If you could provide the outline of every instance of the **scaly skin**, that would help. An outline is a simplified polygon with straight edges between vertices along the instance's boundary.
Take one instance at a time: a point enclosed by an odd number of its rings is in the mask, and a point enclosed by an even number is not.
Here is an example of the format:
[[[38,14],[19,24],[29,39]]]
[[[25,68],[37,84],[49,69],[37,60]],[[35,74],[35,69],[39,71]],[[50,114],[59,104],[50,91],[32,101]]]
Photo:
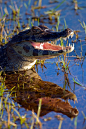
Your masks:
[[[13,70],[17,71],[21,71],[29,69],[35,64],[37,58],[38,59],[44,58],[44,59],[48,58],[52,58],[61,54],[68,53],[74,50],[74,44],[73,46],[71,45],[65,47],[53,44],[51,44],[47,41],[52,41],[57,40],[61,38],[65,39],[73,36],[74,32],[70,29],[69,28],[64,30],[65,31],[59,32],[53,32],[46,27],[47,26],[42,25],[38,26],[33,26],[32,28],[19,33],[19,34],[14,36],[5,46],[0,48],[0,64],[2,71],[5,67],[5,71],[13,71]]]

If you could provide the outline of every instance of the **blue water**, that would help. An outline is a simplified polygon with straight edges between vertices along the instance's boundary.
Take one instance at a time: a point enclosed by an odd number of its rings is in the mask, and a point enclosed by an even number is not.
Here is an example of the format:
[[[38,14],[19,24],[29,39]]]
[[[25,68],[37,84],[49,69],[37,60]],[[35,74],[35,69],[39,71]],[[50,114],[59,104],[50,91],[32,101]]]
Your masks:
[[[75,55],[76,55],[74,51],[67,55],[69,56],[68,61],[70,60],[69,67],[70,72],[71,74],[68,73],[68,76],[71,88],[73,90],[77,97],[78,103],[73,104],[75,103],[72,101],[70,101],[70,104],[74,107],[76,106],[79,111],[79,114],[77,118],[77,129],[82,129],[84,126],[86,129],[86,121],[83,125],[84,118],[82,114],[82,110],[86,116],[86,90],[84,89],[86,86],[86,60],[85,58],[83,62],[82,58],[81,60],[76,59]],[[84,0],[77,0],[78,4],[78,6],[82,9],[80,9],[76,11],[74,9],[74,5],[72,2],[72,0],[67,0],[56,10],[61,10],[60,22],[59,29],[63,30],[63,24],[65,27],[64,18],[66,21],[66,23],[68,27],[73,29],[74,30],[80,30],[80,32],[78,33],[80,41],[82,42],[78,41],[75,44],[74,42],[75,50],[78,56],[85,56],[86,50],[86,44],[85,37],[86,35],[84,30],[80,24],[79,19],[82,23],[84,21],[86,24],[86,1]],[[47,69],[44,68],[43,72],[39,64],[38,71],[38,73],[41,77],[43,80],[52,82],[57,84],[62,87],[63,87],[64,83],[64,72],[62,72],[62,69],[58,61],[58,56],[57,58],[51,59],[49,59],[45,61],[45,65]],[[30,23],[30,27],[31,25],[31,21],[34,25],[38,25],[38,22],[34,22],[31,20],[32,15],[31,14],[31,5],[33,4],[33,0],[31,0],[30,5],[28,5],[28,2],[30,1],[22,1],[24,0],[19,1],[17,0],[16,2],[18,7],[21,6],[20,11],[20,16],[21,18],[20,23],[24,22],[25,24]],[[58,114],[54,112],[50,112],[45,116],[40,118],[40,119],[43,124],[43,129],[57,129],[59,124],[59,121],[54,117]],[[42,9],[38,12],[38,10],[35,10],[35,16],[40,16],[42,13],[44,16],[44,12],[50,10],[54,8],[58,5],[58,3],[50,4],[49,5],[49,1],[43,0],[42,2],[42,6],[46,6],[46,8]],[[75,119],[72,120],[65,116],[63,116],[65,119],[62,124],[62,129],[66,129],[64,128],[70,129],[74,129],[74,121]],[[3,15],[4,13],[4,9],[6,6],[9,13],[10,11],[10,17],[12,12],[12,11],[9,7],[9,5],[14,5],[14,1],[8,1],[8,6],[4,5],[4,0],[3,1],[0,8],[2,8]],[[44,24],[48,26],[50,28],[54,27],[57,25],[57,21],[56,23],[53,17],[53,25],[49,24],[48,19],[47,20],[46,19]],[[75,88],[74,85],[73,78],[84,87],[80,87],[79,85],[75,85]],[[45,122],[44,123],[43,118],[50,117],[51,115],[52,119],[49,121]],[[32,113],[30,111],[24,112],[27,113],[27,116]],[[57,65],[56,67],[56,62],[58,62],[60,70],[59,71]],[[24,5],[25,2],[28,6],[27,10]],[[5,23],[8,27],[9,24],[9,21]],[[26,18],[31,18],[27,22]],[[26,17],[25,12],[28,12],[28,14]],[[20,111],[21,115],[22,113],[22,108]],[[75,35],[72,39],[75,40]],[[71,44],[71,40],[70,38],[69,41]],[[58,77],[57,74],[57,73],[59,73]],[[40,21],[39,23],[42,24]],[[12,25],[14,26],[13,22]],[[61,2],[63,0],[59,1]],[[11,29],[13,28],[11,27],[10,27]],[[82,50],[81,48],[82,45]],[[61,55],[60,58],[61,60]],[[75,57],[70,57],[73,56]],[[46,18],[46,15],[45,16]]]

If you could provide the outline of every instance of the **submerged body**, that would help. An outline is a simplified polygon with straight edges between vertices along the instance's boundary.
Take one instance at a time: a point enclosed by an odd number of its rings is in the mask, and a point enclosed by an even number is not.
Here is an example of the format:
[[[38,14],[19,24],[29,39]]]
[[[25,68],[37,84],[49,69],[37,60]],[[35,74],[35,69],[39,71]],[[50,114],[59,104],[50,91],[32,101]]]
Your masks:
[[[29,69],[36,63],[36,59],[47,58],[52,58],[61,54],[68,53],[74,50],[74,45],[72,46],[73,45],[66,46],[66,47],[53,44],[49,43],[49,41],[53,41],[58,40],[61,38],[65,39],[73,36],[74,32],[70,29],[69,28],[64,30],[65,31],[59,32],[53,32],[46,27],[47,26],[42,25],[38,26],[39,27],[33,26],[32,28],[19,33],[19,34],[14,36],[6,45],[0,48],[0,63],[1,69],[4,69],[5,67],[5,71],[14,71],[12,70],[18,71],[18,70],[20,71]]]

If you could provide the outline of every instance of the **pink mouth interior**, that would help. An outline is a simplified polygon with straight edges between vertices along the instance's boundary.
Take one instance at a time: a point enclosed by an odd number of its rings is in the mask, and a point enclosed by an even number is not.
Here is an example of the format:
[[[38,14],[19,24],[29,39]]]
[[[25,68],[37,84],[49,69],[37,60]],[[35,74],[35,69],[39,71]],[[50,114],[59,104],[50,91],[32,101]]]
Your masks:
[[[63,46],[55,45],[47,42],[41,43],[37,42],[33,42],[31,43],[34,48],[44,50],[53,50],[51,51],[63,50],[62,47]]]

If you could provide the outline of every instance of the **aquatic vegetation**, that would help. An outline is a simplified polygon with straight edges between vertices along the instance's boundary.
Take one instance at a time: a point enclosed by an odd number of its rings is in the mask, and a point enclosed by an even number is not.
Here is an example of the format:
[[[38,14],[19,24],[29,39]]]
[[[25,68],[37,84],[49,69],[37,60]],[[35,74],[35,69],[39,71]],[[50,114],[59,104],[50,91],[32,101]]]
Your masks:
[[[63,0],[62,2],[58,4],[55,8],[49,11],[45,12],[45,14],[53,14],[56,10],[57,9],[67,0]]]
[[[75,80],[73,77],[73,81],[74,83],[82,87],[82,88],[86,89],[86,86],[83,85],[83,84],[81,84],[81,82],[78,79]],[[77,80],[77,81],[76,80]]]
[[[58,22],[59,23],[58,19],[59,20],[58,16],[59,18],[61,10],[57,10],[59,11],[55,10],[57,9],[66,1],[64,0],[62,2],[58,4],[55,8],[49,11],[46,11],[45,14],[47,14],[49,17],[51,21],[53,16],[54,18],[55,16],[55,20],[56,18]]]
[[[86,117],[83,111],[82,110],[82,114],[84,118],[84,123],[86,119]]]
[[[75,129],[77,128],[77,118],[76,116],[74,123]]]
[[[57,22],[56,29],[58,32],[58,28],[60,23],[60,16],[57,17]]]
[[[75,10],[79,9],[77,0],[73,0],[74,4],[74,8]]]
[[[46,80],[55,81],[55,83],[60,85],[63,86],[63,92],[60,91],[60,92],[55,89],[59,89],[54,84],[50,85],[47,81],[45,84],[41,81],[35,86],[32,85],[35,81],[31,78],[28,83],[26,81],[28,78],[25,73],[24,76],[25,79],[23,83],[22,80],[22,75],[18,76],[17,80],[14,84],[13,80],[15,80],[15,79],[12,75],[11,79],[9,76],[9,88],[7,88],[5,82],[6,77],[2,78],[1,74],[0,77],[0,127],[3,128],[28,128],[32,129],[36,127],[41,129],[45,125],[46,127],[47,124],[49,129],[50,127],[50,122],[51,124],[53,120],[54,121],[56,126],[55,128],[59,128],[60,129],[64,127],[77,128],[80,126],[82,129],[85,124],[86,117],[85,114],[86,114],[85,109],[85,99],[86,101],[85,92],[86,88],[85,87],[85,80],[86,72],[85,66],[83,66],[85,62],[85,56],[83,56],[83,51],[86,54],[83,48],[85,49],[86,42],[85,44],[86,39],[83,39],[83,37],[86,33],[86,29],[85,16],[83,16],[83,10],[80,9],[84,9],[84,13],[86,11],[86,7],[83,5],[79,8],[79,4],[83,2],[84,3],[83,1],[78,2],[77,0],[68,1],[66,0],[62,0],[61,2],[56,0],[56,1],[49,0],[48,3],[53,3],[48,5],[44,3],[45,2],[41,0],[37,0],[33,2],[33,5],[31,0],[25,1],[20,1],[16,1],[14,4],[13,0],[12,0],[10,4],[9,1],[2,1],[6,5],[0,7],[0,45],[4,45],[4,43],[6,44],[9,39],[14,35],[19,33],[22,30],[27,27],[30,27],[35,25],[44,24],[51,28],[52,29],[54,29],[58,31],[62,30],[68,27],[70,27],[76,32],[75,36],[72,41],[74,43],[75,51],[70,55],[66,55],[63,57],[61,57],[61,60],[57,62],[57,67],[53,64],[56,64],[57,58],[54,62],[54,60],[48,60],[45,62],[44,60],[37,62],[36,70],[39,74],[42,68],[42,72],[41,76]],[[54,107],[54,111],[58,110],[57,109],[57,103],[58,103],[62,104],[62,103],[63,102],[58,99],[52,98],[54,99],[48,98],[47,99],[44,97],[41,102],[41,100],[36,100],[37,108],[35,104],[31,107],[35,107],[37,110],[37,114],[36,116],[35,110],[31,110],[31,116],[28,116],[28,115],[30,111],[26,110],[27,109],[24,110],[21,105],[16,102],[22,102],[19,99],[18,94],[20,97],[21,93],[26,96],[26,100],[24,97],[21,97],[23,103],[25,107],[26,103],[29,106],[28,102],[31,97],[31,95],[36,97],[34,94],[38,92],[40,92],[40,96],[45,95],[43,94],[52,95],[53,95],[54,98],[58,93],[60,93],[61,97],[65,101],[63,105],[68,104],[67,107],[70,106],[69,101],[68,103],[66,102],[67,98],[70,98],[76,101],[79,100],[77,104],[76,104],[78,108],[79,112],[79,117],[77,117],[72,121],[64,115],[61,114],[54,118],[52,118],[52,113],[47,115],[51,117],[44,116],[46,117],[40,117],[43,110],[42,106],[42,102],[43,100],[44,108],[47,107],[48,110]],[[65,45],[63,44],[68,44],[68,41],[66,42],[61,39],[60,42],[61,46]],[[51,77],[51,70],[52,72],[54,65],[56,67],[55,68]],[[82,15],[83,21],[78,20]],[[82,26],[80,31],[78,31],[80,25]],[[28,91],[26,87],[24,86],[28,85],[29,89]],[[74,108],[76,112],[76,114],[78,114],[77,109]],[[69,92],[66,91],[64,95],[64,90],[69,90]],[[84,29],[85,34],[81,34]],[[79,64],[82,63],[82,59],[84,59],[83,64]],[[76,93],[76,97],[73,93],[72,92]],[[47,88],[46,83],[49,84]],[[71,41],[69,38],[69,42],[71,43]],[[31,93],[27,94],[27,91]],[[76,78],[75,75],[79,77]],[[46,125],[44,124],[46,120]],[[46,72],[49,70],[49,73]],[[13,87],[10,86],[13,84]],[[72,6],[73,4],[73,8],[72,10]],[[75,16],[75,20],[73,19]],[[45,86],[45,90],[43,89]],[[71,58],[71,60],[68,59]],[[80,74],[83,73],[83,75]],[[39,86],[40,84],[41,88]],[[80,46],[79,44],[80,41]],[[82,103],[83,100],[83,105]],[[11,81],[12,78],[12,82]]]
[[[86,33],[86,24],[83,20],[83,24],[80,20],[78,20],[80,23],[82,27],[85,31],[85,35]]]

